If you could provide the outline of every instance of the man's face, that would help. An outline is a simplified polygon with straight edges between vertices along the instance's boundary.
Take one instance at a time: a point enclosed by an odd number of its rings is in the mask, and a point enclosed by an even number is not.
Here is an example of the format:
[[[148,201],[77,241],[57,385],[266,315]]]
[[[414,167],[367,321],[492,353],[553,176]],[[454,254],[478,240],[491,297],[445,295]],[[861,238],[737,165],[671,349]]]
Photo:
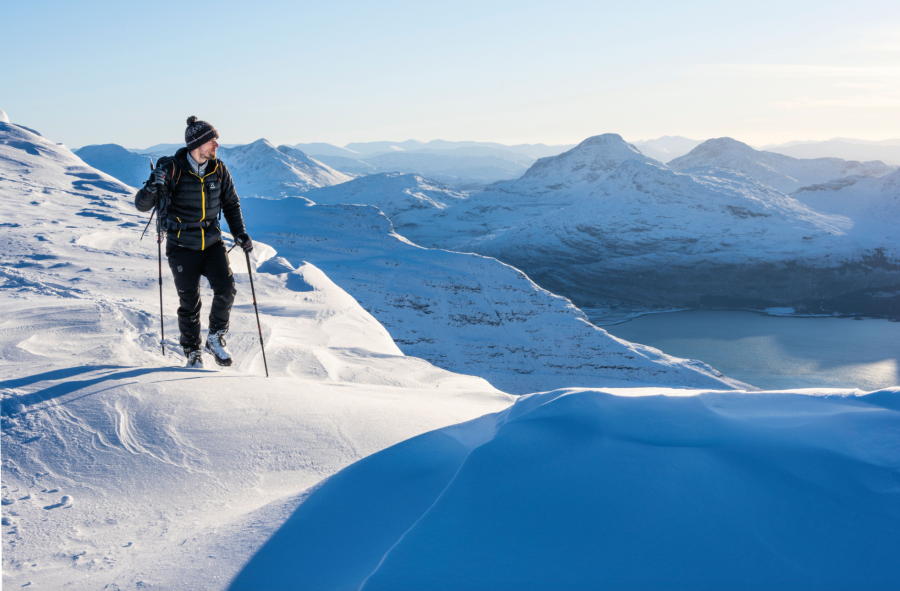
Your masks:
[[[213,139],[200,146],[199,151],[200,157],[206,160],[211,160],[216,158],[216,152],[219,145],[216,140],[217,139]]]

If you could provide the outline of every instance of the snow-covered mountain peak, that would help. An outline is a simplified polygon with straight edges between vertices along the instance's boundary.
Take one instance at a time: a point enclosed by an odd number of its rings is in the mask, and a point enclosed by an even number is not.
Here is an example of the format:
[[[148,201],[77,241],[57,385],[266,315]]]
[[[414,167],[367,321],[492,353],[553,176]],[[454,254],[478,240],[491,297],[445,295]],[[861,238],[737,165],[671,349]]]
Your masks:
[[[627,160],[638,160],[642,162],[653,162],[653,159],[643,155],[637,148],[627,142],[618,133],[605,133],[588,138],[570,150],[559,155],[540,159],[525,173],[526,177],[542,177],[559,173],[563,171],[576,172],[587,167],[594,171],[603,170],[610,170]]]
[[[851,175],[881,176],[892,172],[894,168],[877,161],[867,162],[848,161],[836,158],[800,159],[770,152],[756,150],[750,146],[731,138],[716,138],[704,142],[685,155],[672,160],[667,164],[670,168],[680,171],[695,171],[700,168],[721,168],[740,172],[758,181],[785,193],[790,193],[804,186],[825,183],[834,179]]]
[[[320,162],[310,158],[300,150],[288,148],[291,154],[279,149],[267,140],[262,138],[252,143],[231,148],[220,148],[219,155],[231,171],[240,195],[276,198],[300,194],[308,189],[333,185],[349,181],[352,177],[337,171]]]
[[[697,157],[701,156],[710,157],[718,156],[730,153],[737,154],[752,154],[758,152],[747,144],[729,137],[722,137],[707,140],[696,147],[687,155],[681,158],[685,158],[691,154]]]
[[[556,156],[541,158],[532,165],[522,178],[549,184],[562,182],[569,185],[595,182],[627,160],[635,160],[646,163],[661,164],[644,155],[636,148],[627,142],[618,134],[609,133],[590,137],[568,151]]]

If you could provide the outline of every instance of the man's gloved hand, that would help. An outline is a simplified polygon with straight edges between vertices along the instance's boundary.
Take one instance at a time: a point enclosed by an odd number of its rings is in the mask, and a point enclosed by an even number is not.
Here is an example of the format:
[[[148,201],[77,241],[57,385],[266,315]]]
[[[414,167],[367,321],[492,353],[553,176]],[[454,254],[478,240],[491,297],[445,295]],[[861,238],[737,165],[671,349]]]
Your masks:
[[[154,185],[161,185],[165,184],[166,171],[164,167],[157,166],[153,171],[152,176],[152,181]]]
[[[166,173],[164,167],[156,167],[153,171],[150,179],[145,186],[145,190],[149,193],[156,193],[157,189],[157,185],[164,184]]]
[[[247,233],[243,233],[234,237],[236,243],[247,253],[252,252],[253,248],[252,240]]]

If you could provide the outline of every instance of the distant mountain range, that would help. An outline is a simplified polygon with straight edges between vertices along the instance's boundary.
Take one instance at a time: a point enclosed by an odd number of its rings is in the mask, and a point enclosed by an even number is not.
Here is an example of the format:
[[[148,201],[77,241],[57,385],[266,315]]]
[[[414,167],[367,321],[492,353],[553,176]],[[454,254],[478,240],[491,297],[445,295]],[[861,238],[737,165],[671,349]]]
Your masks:
[[[648,157],[613,133],[590,138],[559,156],[539,159],[520,179],[502,182],[462,198],[419,200],[414,208],[402,176],[375,176],[324,189],[311,190],[304,195],[315,202],[319,194],[353,196],[353,202],[375,204],[397,223],[398,232],[420,245],[492,256],[525,271],[542,286],[586,306],[631,304],[694,307],[747,307],[794,306],[811,312],[834,311],[900,315],[900,236],[883,231],[900,220],[889,202],[897,171],[880,163],[855,163],[834,159],[806,162],[758,151],[733,140],[708,140],[684,157],[685,172],[680,172]],[[807,179],[830,178],[831,203],[841,202],[842,177],[856,169],[884,177],[852,177],[859,191],[880,191],[868,199],[872,207],[815,207],[818,192],[808,189],[790,196],[762,181],[789,183],[791,173]],[[863,222],[864,217],[878,217],[884,222]]]
[[[889,165],[900,166],[900,139],[892,139],[877,141],[860,140],[843,138],[835,138],[825,141],[795,141],[782,144],[765,146],[760,149],[799,158],[812,158],[833,157],[851,160],[868,161],[877,160]]]
[[[661,162],[666,163],[673,159],[686,154],[702,143],[702,140],[695,140],[679,136],[663,136],[656,139],[636,141],[632,143],[641,151],[641,153]]]
[[[686,172],[707,168],[720,168],[740,172],[764,184],[775,188],[784,193],[790,193],[805,186],[825,182],[840,177],[852,175],[881,176],[891,173],[896,169],[879,161],[863,162],[831,158],[800,159],[777,153],[756,150],[746,144],[730,138],[719,138],[706,141],[684,156],[669,161],[668,166],[674,170]]]

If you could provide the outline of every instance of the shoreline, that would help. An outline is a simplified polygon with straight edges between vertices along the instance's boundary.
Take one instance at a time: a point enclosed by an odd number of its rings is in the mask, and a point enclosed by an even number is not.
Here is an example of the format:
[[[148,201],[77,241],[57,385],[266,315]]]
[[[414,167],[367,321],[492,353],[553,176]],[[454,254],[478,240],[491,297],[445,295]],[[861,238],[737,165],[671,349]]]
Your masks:
[[[625,323],[640,317],[656,314],[663,314],[690,311],[735,311],[750,312],[773,317],[798,318],[844,318],[858,320],[886,320],[892,322],[900,322],[898,318],[870,316],[859,314],[842,314],[838,313],[822,314],[798,313],[794,307],[775,307],[762,309],[740,308],[714,308],[686,307],[688,308],[656,309],[637,309],[627,312],[625,316],[618,314],[610,314],[604,318],[602,314],[598,314],[594,311],[605,311],[609,312],[613,310],[606,308],[579,308],[593,325],[601,328],[605,326],[614,326]]]

